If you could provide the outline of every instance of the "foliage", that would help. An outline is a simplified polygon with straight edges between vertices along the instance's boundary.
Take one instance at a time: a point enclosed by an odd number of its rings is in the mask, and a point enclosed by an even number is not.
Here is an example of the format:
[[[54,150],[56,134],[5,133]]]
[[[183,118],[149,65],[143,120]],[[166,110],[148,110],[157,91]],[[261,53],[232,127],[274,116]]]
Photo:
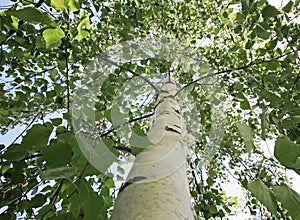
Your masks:
[[[246,203],[249,212],[260,219],[280,218],[285,219],[299,219],[300,196],[289,187],[289,181],[284,174],[284,169],[292,169],[299,174],[300,136],[300,71],[299,52],[300,48],[299,1],[290,1],[281,8],[274,7],[265,0],[187,1],[122,0],[108,1],[58,0],[20,1],[14,0],[10,6],[0,12],[1,77],[0,82],[0,133],[5,134],[17,126],[24,125],[22,132],[9,146],[1,145],[0,207],[6,207],[0,219],[14,219],[16,214],[37,219],[107,219],[115,197],[114,191],[116,176],[102,174],[90,165],[79,149],[71,124],[72,117],[70,109],[71,99],[76,83],[82,74],[82,67],[86,67],[94,57],[109,47],[119,42],[149,35],[170,37],[193,48],[205,58],[220,81],[227,99],[225,136],[214,158],[206,168],[201,167],[201,159],[211,127],[210,108],[196,73],[186,73],[178,67],[174,76],[180,86],[189,85],[191,99],[198,106],[201,125],[190,163],[192,167],[190,185],[195,210],[198,216],[206,219],[234,214],[235,200],[227,196],[220,183],[228,180],[228,170],[232,170],[241,187],[249,191]],[[113,102],[119,94],[119,90],[133,75],[122,67],[111,73],[99,92],[99,101],[95,107],[100,137],[115,154],[122,157],[130,153],[129,142],[117,136],[118,128],[112,122],[110,113]],[[128,125],[144,135],[150,127],[144,115],[151,116],[155,103],[155,99],[150,103],[132,108]],[[149,78],[154,70],[165,74],[171,66],[159,60],[150,59],[139,63],[128,63],[124,66]],[[266,158],[260,147],[261,140],[276,139],[275,158]],[[121,180],[125,170],[118,166],[117,178]],[[201,39],[205,39],[205,44],[201,46]],[[267,207],[260,209],[260,203]]]

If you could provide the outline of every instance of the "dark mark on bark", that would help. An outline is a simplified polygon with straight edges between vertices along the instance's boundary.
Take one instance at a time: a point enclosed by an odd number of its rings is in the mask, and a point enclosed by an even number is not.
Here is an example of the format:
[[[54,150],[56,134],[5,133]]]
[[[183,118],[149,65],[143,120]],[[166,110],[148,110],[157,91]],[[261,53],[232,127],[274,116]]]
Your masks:
[[[173,128],[167,126],[164,128],[168,131],[170,131],[180,134],[182,133],[178,131]]]
[[[160,90],[160,93],[169,93],[169,91],[167,90]]]
[[[147,178],[142,176],[141,176],[137,176],[132,179],[130,179],[121,186],[119,190],[119,193],[125,189],[126,187],[135,182],[141,181],[142,180]]]
[[[180,111],[177,109],[173,107],[171,108],[178,114],[180,114]]]
[[[172,125],[174,126],[180,129],[182,128],[178,125]]]

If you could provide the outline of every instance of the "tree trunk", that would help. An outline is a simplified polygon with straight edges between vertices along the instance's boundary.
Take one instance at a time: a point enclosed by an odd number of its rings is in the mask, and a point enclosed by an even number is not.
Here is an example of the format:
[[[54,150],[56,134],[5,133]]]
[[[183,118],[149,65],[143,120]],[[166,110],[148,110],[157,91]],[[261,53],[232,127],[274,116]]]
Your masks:
[[[191,202],[191,197],[189,191],[189,186],[186,172],[186,168],[187,145],[184,139],[185,127],[182,120],[179,106],[174,95],[176,91],[176,86],[171,82],[167,82],[163,87],[159,95],[157,105],[155,111],[155,118],[148,139],[152,144],[136,156],[133,166],[127,178],[126,182],[120,190],[111,218],[111,220],[179,220],[185,219],[190,220],[194,219]]]

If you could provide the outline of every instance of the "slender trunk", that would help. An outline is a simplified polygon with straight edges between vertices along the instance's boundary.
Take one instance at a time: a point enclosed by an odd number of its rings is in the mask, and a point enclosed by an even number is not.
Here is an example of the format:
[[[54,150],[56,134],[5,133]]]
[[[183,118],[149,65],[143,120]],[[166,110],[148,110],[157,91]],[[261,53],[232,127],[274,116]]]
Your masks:
[[[181,220],[185,219],[189,220],[194,219],[191,203],[191,199],[189,191],[189,186],[186,173],[186,163],[187,147],[183,139],[184,127],[181,117],[180,109],[176,99],[172,96],[176,91],[175,85],[171,82],[167,82],[162,88],[155,111],[155,119],[150,133],[148,138],[152,144],[136,156],[136,159],[124,185],[119,194],[110,220]]]

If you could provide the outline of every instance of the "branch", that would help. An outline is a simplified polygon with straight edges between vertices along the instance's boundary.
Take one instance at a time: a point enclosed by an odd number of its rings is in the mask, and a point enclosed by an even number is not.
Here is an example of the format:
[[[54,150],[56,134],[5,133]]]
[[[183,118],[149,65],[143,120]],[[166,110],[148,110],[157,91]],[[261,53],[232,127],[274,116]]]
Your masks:
[[[68,199],[74,195],[75,193],[79,191],[79,187],[83,176],[84,174],[84,173],[89,165],[89,161],[88,163],[87,161],[82,171],[78,177],[73,183],[72,181],[73,185],[74,183],[75,189],[73,192],[66,196],[67,198]],[[78,185],[76,186],[75,184],[78,180]]]
[[[190,166],[192,170],[192,172],[191,170],[194,180],[194,182],[196,186],[197,192],[198,190],[199,195],[202,195],[203,193],[199,186],[200,185],[197,180],[195,169],[195,168],[192,163],[193,162],[190,162]]]
[[[68,52],[69,42],[70,38],[69,40],[70,21],[70,19],[69,8],[67,11],[68,20],[67,25],[66,43],[65,48],[65,56],[66,72],[66,76],[67,92],[67,111],[69,114],[70,110],[70,93],[69,76],[69,59],[68,61],[69,56]],[[69,127],[69,122],[67,125],[67,130]]]
[[[146,78],[136,73],[130,69],[121,65],[120,65],[113,61],[109,59],[103,55],[102,56],[101,54],[96,57],[99,58],[106,62],[111,64],[123,70],[127,71],[131,73],[135,76],[140,78],[150,85],[156,92],[157,93],[159,93],[159,90],[155,87],[156,86],[152,83]]]
[[[43,155],[39,153],[38,154],[34,154],[26,157],[20,160],[20,161],[24,161],[29,159],[33,159],[41,156]]]
[[[55,208],[55,202],[59,194],[59,193],[61,190],[64,183],[65,179],[62,179],[59,185],[55,191],[53,195],[50,199],[49,205],[50,204],[54,206],[54,210]],[[51,207],[49,210],[44,213],[41,217],[41,219],[45,219],[44,218],[52,209]]]
[[[44,113],[40,112],[35,115],[37,116],[34,116],[34,117],[31,121],[21,133],[15,138],[11,144],[13,144],[23,135],[34,122],[39,115],[44,115],[42,114]],[[1,151],[2,154],[3,150],[7,149],[5,148],[2,150]]]
[[[154,113],[150,113],[139,117],[134,118],[126,122],[122,125],[119,125],[114,128],[111,129],[105,132],[100,135],[100,138],[106,136],[111,133],[115,131],[121,127],[122,127],[133,122],[143,119],[150,117],[154,115]]]
[[[130,148],[129,147],[119,146],[114,146],[113,148],[117,150],[122,151],[126,153],[130,153],[131,154],[132,153]]]
[[[300,47],[299,49],[291,51],[281,55],[269,60],[264,60],[254,63],[255,62],[251,62],[248,64],[247,65],[232,69],[225,70],[214,73],[209,74],[201,77],[187,84],[177,91],[174,96],[175,97],[184,90],[193,84],[198,82],[204,79],[215,76],[225,73],[228,73],[234,71],[244,70],[253,66],[278,60],[279,59],[293,53],[297,51],[300,51]]]
[[[50,204],[53,204],[54,205],[57,198],[62,187],[64,183],[65,179],[62,179],[59,185],[53,195],[51,199],[50,197]]]

